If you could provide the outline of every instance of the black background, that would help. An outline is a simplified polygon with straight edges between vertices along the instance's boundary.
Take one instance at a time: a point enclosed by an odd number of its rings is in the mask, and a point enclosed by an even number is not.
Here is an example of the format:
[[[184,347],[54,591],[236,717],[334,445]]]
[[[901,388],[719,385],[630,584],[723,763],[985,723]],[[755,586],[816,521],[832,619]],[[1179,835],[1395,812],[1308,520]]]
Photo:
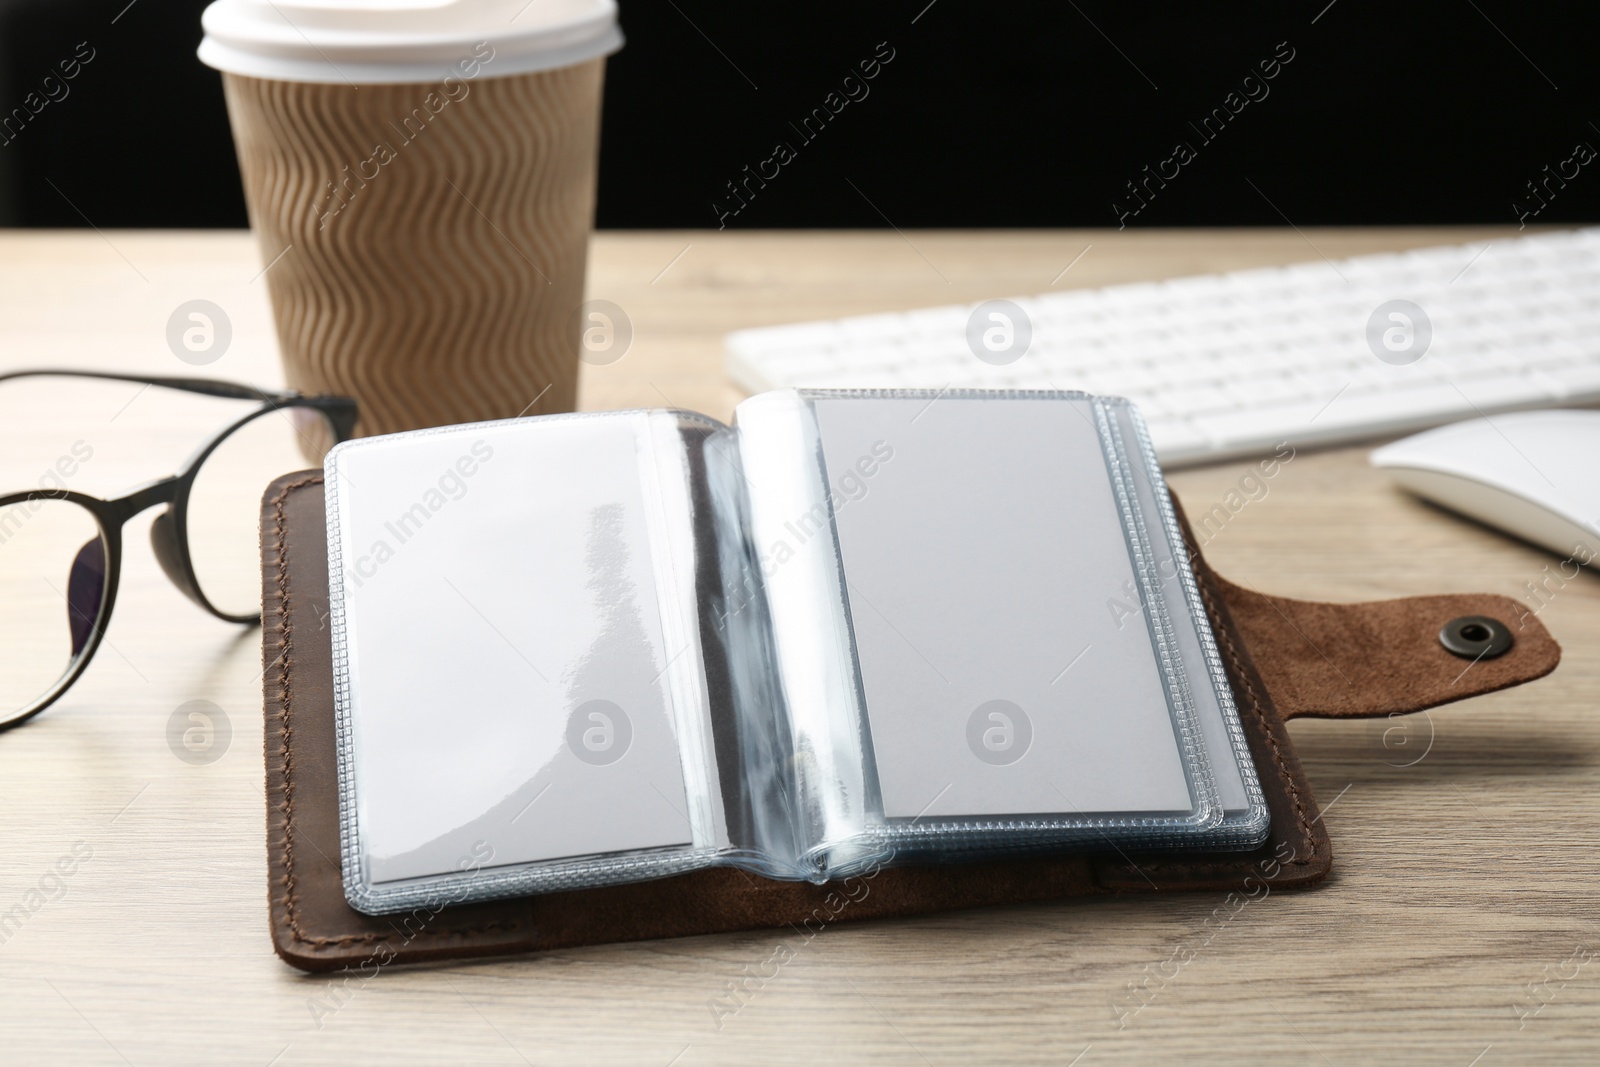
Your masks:
[[[865,3],[621,0],[627,44],[608,66],[598,220],[602,227],[716,227],[727,184],[787,141],[798,155],[727,224],[730,228],[1115,226],[1114,199],[1133,206],[1124,187],[1186,140],[1199,154],[1128,226],[1514,223],[1528,183],[1570,156],[1578,141],[1600,147],[1599,17],[1591,5],[1534,5],[1485,0],[1400,5],[1369,0],[1135,6],[1102,0],[985,4],[964,0]],[[244,226],[245,217],[218,76],[195,60],[201,0],[0,0],[0,110],[9,111],[82,40],[96,49],[65,100],[48,105],[0,154],[0,224],[32,226]],[[883,42],[895,51],[861,101],[848,104],[810,144],[791,129]],[[1192,128],[1285,41],[1296,56],[1212,143],[1203,143]],[[1555,192],[1537,222],[1582,222],[1600,216],[1600,160]]]

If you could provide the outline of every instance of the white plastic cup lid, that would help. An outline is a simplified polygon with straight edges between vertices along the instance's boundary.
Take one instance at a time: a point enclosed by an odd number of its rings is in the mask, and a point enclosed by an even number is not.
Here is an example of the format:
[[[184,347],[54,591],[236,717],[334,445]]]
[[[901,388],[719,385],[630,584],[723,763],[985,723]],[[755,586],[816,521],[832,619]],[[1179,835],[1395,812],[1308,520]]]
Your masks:
[[[317,83],[386,84],[432,81],[446,75],[484,77],[498,77],[569,66],[616,51],[622,44],[615,0],[214,0],[202,14],[205,35],[199,49],[200,60],[219,70],[265,79]]]

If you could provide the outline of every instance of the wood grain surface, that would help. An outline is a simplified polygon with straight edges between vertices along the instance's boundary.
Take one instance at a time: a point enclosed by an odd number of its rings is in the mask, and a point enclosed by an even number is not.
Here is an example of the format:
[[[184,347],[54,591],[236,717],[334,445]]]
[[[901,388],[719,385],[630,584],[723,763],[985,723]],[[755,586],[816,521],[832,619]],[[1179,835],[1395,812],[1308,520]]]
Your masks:
[[[1291,725],[1334,843],[1335,873],[1322,888],[1235,905],[1218,893],[1080,901],[828,928],[810,938],[789,930],[558,952],[539,957],[334,978],[301,976],[272,956],[266,926],[258,631],[219,623],[186,601],[161,575],[147,546],[148,514],[129,525],[122,589],[107,641],[83,681],[57,706],[0,742],[0,1061],[11,1064],[641,1063],[1212,1063],[1593,1063],[1600,1058],[1600,655],[1600,582],[1590,573],[1550,583],[1555,559],[1400,495],[1352,449],[1299,453],[1205,545],[1220,572],[1269,592],[1337,601],[1473,589],[1525,598],[1528,582],[1549,587],[1540,616],[1566,649],[1552,678],[1405,720]],[[633,343],[617,363],[583,368],[582,404],[590,409],[675,404],[725,418],[740,395],[720,374],[721,334],[730,328],[1462,241],[1504,230],[606,234],[593,241],[588,296],[615,301],[632,319]],[[281,382],[256,244],[244,233],[156,234],[0,234],[0,366],[86,366]],[[0,386],[0,490],[30,486],[78,441],[93,448],[71,487],[105,495],[168,472],[233,410],[228,403],[121,387],[16,382]],[[232,344],[208,367],[181,363],[165,340],[172,311],[194,298],[216,302],[232,321]],[[232,727],[226,750],[208,765],[181,761],[167,739],[173,713],[193,699],[214,702]],[[1181,471],[1172,479],[1191,513],[1221,501],[1249,470],[1248,463]],[[0,609],[0,641],[19,626]]]

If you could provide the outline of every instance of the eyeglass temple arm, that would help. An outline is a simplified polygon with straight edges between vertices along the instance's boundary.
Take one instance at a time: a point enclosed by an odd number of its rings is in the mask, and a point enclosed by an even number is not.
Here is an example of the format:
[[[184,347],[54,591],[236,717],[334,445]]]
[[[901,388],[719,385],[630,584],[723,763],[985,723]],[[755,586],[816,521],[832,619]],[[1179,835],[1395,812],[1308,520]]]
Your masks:
[[[213,379],[123,374],[110,372],[44,369],[30,369],[0,373],[0,382],[21,378],[50,376],[122,381],[229,399],[266,401],[287,399],[299,395],[295,392],[262,389]]]

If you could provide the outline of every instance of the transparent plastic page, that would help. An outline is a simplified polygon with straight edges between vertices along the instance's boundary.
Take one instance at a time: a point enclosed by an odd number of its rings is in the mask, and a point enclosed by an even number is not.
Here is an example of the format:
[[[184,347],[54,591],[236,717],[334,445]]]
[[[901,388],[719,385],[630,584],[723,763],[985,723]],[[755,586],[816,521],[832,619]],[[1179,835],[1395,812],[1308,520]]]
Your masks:
[[[844,593],[834,526],[835,504],[825,478],[815,418],[810,403],[791,390],[754,396],[737,407],[736,425],[749,509],[749,528],[769,616],[774,653],[773,678],[787,714],[784,722],[790,759],[782,771],[793,784],[788,810],[777,815],[790,819],[794,834],[791,854],[772,857],[776,868],[788,867],[788,876],[824,880],[832,871],[872,857],[877,846],[863,833],[872,822],[861,696],[849,616],[841,609]]]
[[[694,525],[707,544],[697,558],[699,610],[717,766],[724,806],[728,845],[722,860],[776,878],[796,879],[801,846],[795,815],[800,807],[793,743],[775,652],[760,549],[752,533],[749,509],[751,484],[743,468],[738,441],[733,431],[722,425],[687,453],[694,514],[710,518]]]
[[[1081,394],[791,391],[754,397],[737,412],[757,543],[787,548],[765,575],[780,677],[795,737],[813,876],[836,875],[883,855],[1037,848],[1108,839],[1134,844],[1192,837],[1223,818],[1198,721],[1152,556],[1103,405]],[[826,534],[799,519],[820,509],[833,517]],[[1152,609],[1119,616],[1113,605],[1129,598]],[[795,462],[811,465],[802,478],[793,474]]]
[[[1145,524],[1155,569],[1168,608],[1177,650],[1186,666],[1191,692],[1224,814],[1223,822],[1194,841],[1181,842],[1198,847],[1254,847],[1264,841],[1269,830],[1270,816],[1207,611],[1194,576],[1180,528],[1143,419],[1132,403],[1104,400],[1121,452],[1127,456],[1127,478]]]
[[[706,865],[730,850],[756,847],[743,814],[730,829],[713,720],[732,716],[728,669],[707,672],[705,638],[721,632],[702,615],[702,588],[722,584],[717,511],[705,457],[721,425],[671,412],[636,412],[476,424],[351,442],[331,452],[326,468],[345,882],[351,905],[369,912],[651,878]]]

